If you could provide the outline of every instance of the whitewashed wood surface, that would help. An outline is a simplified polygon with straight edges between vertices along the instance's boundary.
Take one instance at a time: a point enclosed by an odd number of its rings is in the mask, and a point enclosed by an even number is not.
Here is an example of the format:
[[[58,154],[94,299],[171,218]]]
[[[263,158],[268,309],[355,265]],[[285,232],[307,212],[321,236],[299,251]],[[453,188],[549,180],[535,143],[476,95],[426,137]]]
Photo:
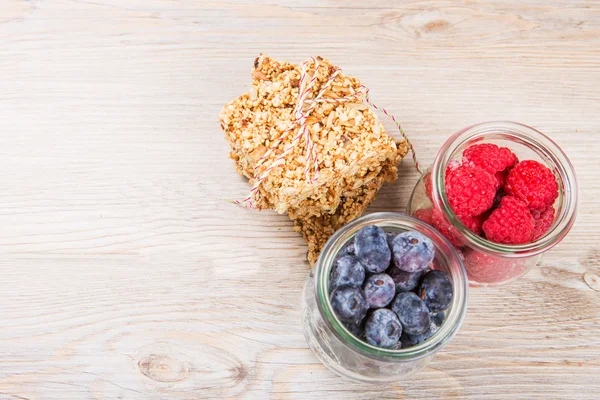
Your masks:
[[[600,1],[428,1],[320,0],[282,2],[161,0],[0,0],[0,399],[442,399],[600,399],[600,294],[584,283],[584,273],[600,273]],[[395,111],[412,139],[422,163],[428,164],[449,134],[478,121],[504,119],[526,122],[551,136],[571,156],[582,188],[578,219],[570,235],[521,281],[499,289],[473,289],[464,328],[424,371],[408,381],[388,386],[349,383],[326,370],[307,348],[300,326],[301,289],[308,272],[305,244],[285,216],[242,209],[227,201],[245,196],[248,186],[235,172],[217,118],[222,105],[248,89],[252,60],[260,52],[297,63],[314,54],[327,57],[371,87],[374,101]],[[400,180],[385,187],[369,211],[403,211],[417,176],[407,158],[402,165]]]

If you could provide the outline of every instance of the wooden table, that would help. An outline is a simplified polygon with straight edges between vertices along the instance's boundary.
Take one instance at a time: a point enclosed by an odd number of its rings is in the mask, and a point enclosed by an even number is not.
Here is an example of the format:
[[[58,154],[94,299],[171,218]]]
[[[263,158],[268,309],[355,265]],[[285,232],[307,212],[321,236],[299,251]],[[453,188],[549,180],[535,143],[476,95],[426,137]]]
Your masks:
[[[596,1],[412,1],[406,2],[340,1],[226,2],[158,0],[53,0],[43,1],[3,0],[0,9],[0,377],[0,399],[413,399],[600,399],[600,293],[583,282],[584,273],[600,273],[600,160],[600,3]],[[449,134],[478,121],[504,119],[525,122],[552,136],[570,156],[578,173],[582,200],[576,225],[565,240],[545,255],[541,263],[519,282],[497,289],[472,289],[467,320],[456,338],[414,380],[389,386],[370,386],[344,381],[321,365],[306,345],[300,326],[301,289],[308,272],[305,243],[285,216],[243,209],[228,202],[245,195],[249,185],[235,173],[217,118],[221,106],[249,88],[252,59],[261,52],[296,63],[312,55],[324,55],[369,86],[374,100],[398,114],[424,165],[428,165]],[[402,165],[399,181],[385,187],[369,211],[403,211],[417,176],[407,158]]]

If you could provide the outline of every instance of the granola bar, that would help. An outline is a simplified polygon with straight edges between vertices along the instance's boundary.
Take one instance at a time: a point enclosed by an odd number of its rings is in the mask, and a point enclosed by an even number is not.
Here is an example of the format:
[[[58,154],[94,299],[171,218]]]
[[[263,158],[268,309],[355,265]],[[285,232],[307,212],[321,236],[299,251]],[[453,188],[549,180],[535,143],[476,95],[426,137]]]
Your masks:
[[[324,244],[335,231],[363,213],[384,182],[395,180],[397,175],[397,165],[409,150],[406,141],[396,141],[386,133],[382,124],[364,101],[361,84],[357,79],[338,72],[336,67],[319,57],[307,64],[307,76],[315,78],[313,91],[306,97],[314,103],[303,104],[302,112],[309,114],[306,121],[317,159],[319,170],[317,180],[307,179],[306,171],[308,162],[306,144],[303,140],[293,141],[300,129],[295,113],[301,84],[302,67],[285,62],[279,62],[261,54],[255,61],[251,74],[253,79],[250,91],[226,105],[220,115],[221,125],[231,149],[230,156],[235,162],[237,171],[255,185],[262,173],[269,172],[260,180],[255,197],[259,209],[272,209],[288,215],[294,222],[294,229],[302,233],[309,245],[308,258],[312,266],[316,260]],[[347,99],[343,102],[327,101],[314,104],[317,94],[321,92],[323,100]]]
[[[357,101],[338,104],[320,102],[308,118],[308,128],[315,144],[319,167],[318,179],[314,182],[307,180],[305,175],[306,161],[306,149],[303,141],[299,141],[262,182],[257,193],[258,207],[262,209],[273,209],[280,213],[288,213],[291,218],[317,216],[327,213],[335,213],[342,199],[366,183],[379,178],[383,170],[390,171],[395,175],[395,166],[406,152],[406,142],[397,142],[386,134],[383,126],[361,98]],[[261,54],[255,61],[252,73],[253,80],[251,90],[225,106],[220,117],[223,130],[232,150],[230,155],[236,162],[237,170],[254,184],[255,177],[263,173],[291,143],[299,128],[295,127],[255,172],[255,167],[273,144],[296,120],[293,112],[297,102],[301,72],[299,66],[274,60]],[[361,86],[358,79],[339,73],[323,97],[333,99],[358,94]],[[314,93],[318,93],[336,67],[320,57]],[[315,66],[312,62],[307,70],[310,76],[315,73]]]

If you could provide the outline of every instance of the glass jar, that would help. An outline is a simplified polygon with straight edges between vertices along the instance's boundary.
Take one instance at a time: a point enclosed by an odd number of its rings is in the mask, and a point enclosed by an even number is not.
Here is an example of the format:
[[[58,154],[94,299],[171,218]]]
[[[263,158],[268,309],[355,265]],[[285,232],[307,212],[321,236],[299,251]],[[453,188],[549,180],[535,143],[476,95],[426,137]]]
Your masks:
[[[362,217],[343,227],[330,238],[306,281],[303,293],[302,308],[302,325],[305,337],[310,347],[323,364],[336,373],[352,380],[364,382],[389,382],[396,381],[424,367],[431,359],[436,352],[449,343],[461,326],[467,309],[468,281],[464,267],[458,254],[452,245],[435,229],[419,220],[400,213],[376,213]],[[430,237],[435,247],[434,267],[448,273],[453,283],[453,301],[446,313],[446,318],[439,330],[429,339],[417,346],[397,350],[385,349],[373,346],[355,337],[336,316],[330,303],[329,288],[329,277],[333,262],[338,252],[348,244],[363,226],[375,224],[388,232],[400,232],[408,230],[416,230]]]
[[[538,263],[543,253],[559,243],[566,235],[575,221],[578,197],[577,183],[573,167],[567,157],[557,144],[537,130],[519,123],[501,121],[477,124],[464,129],[451,136],[440,150],[432,166],[427,169],[416,185],[409,200],[408,213],[429,222],[433,215],[433,224],[445,234],[456,246],[462,252],[464,264],[472,284],[479,286],[492,286],[509,283],[523,275]],[[472,232],[462,224],[451,209],[445,191],[445,171],[449,163],[461,161],[463,149],[475,143],[492,143],[502,147],[508,147],[516,154],[519,160],[536,160],[546,165],[554,174],[558,183],[559,195],[554,204],[555,216],[552,226],[543,236],[531,243],[519,245],[508,245],[492,242]],[[426,188],[431,185],[431,199],[426,192]]]

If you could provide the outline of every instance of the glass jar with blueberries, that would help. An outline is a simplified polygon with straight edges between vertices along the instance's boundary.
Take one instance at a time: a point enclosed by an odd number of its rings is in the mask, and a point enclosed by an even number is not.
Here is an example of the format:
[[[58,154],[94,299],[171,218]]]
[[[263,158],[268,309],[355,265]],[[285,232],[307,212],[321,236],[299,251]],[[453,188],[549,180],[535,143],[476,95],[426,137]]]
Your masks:
[[[463,129],[449,138],[439,151],[432,166],[427,169],[416,185],[409,200],[408,213],[432,225],[448,238],[461,255],[471,283],[480,286],[492,286],[509,283],[523,275],[539,262],[542,254],[560,242],[567,234],[575,221],[578,191],[574,170],[568,158],[556,143],[535,129],[515,122],[486,122]]]
[[[362,382],[388,382],[397,381],[424,367],[440,349],[449,343],[461,326],[467,309],[468,280],[461,258],[451,243],[433,227],[415,218],[400,213],[376,213],[362,217],[343,227],[332,236],[325,246],[317,263],[310,273],[304,288],[302,306],[302,323],[304,334],[310,347],[323,364],[343,377]]]

